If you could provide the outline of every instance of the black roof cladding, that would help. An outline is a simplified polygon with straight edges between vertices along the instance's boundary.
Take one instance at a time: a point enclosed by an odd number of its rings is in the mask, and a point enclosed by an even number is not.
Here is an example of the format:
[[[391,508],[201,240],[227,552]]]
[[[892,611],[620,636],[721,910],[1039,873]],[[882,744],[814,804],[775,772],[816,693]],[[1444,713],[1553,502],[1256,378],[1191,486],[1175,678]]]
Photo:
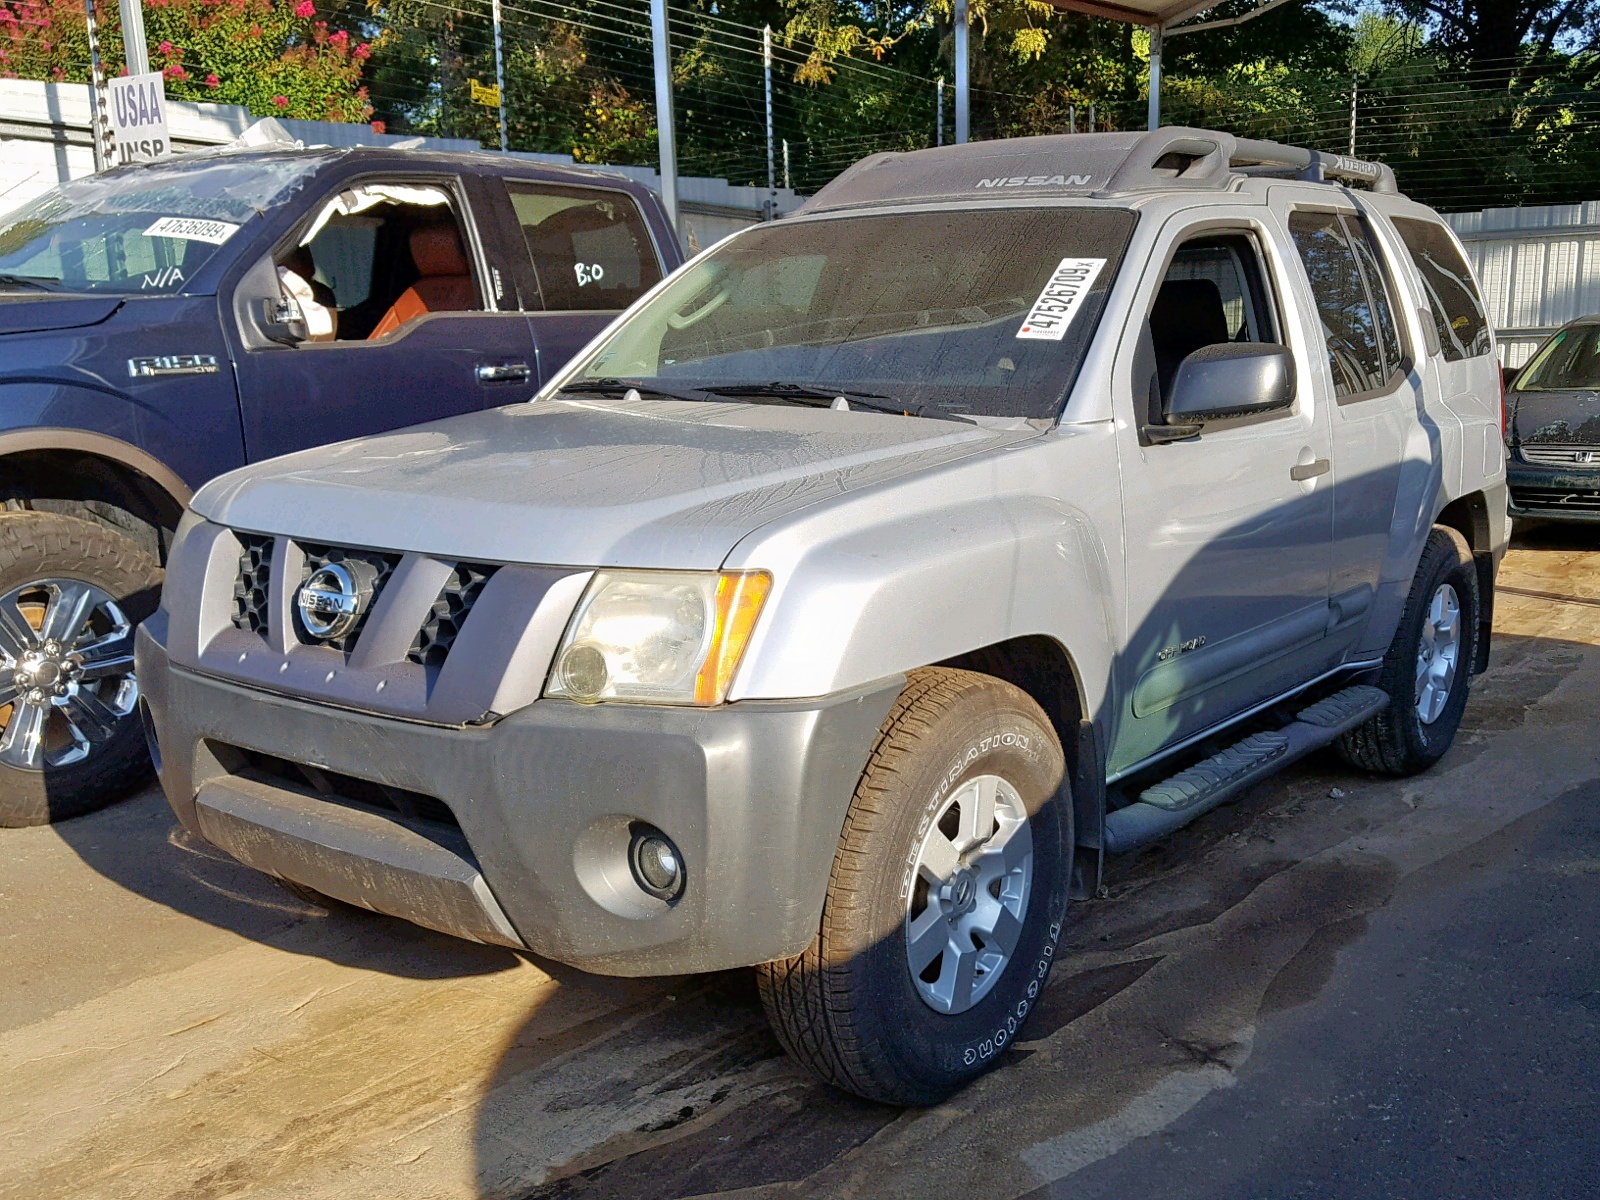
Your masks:
[[[1224,190],[1251,174],[1288,175],[1317,182],[1328,178],[1369,183],[1376,192],[1396,192],[1392,171],[1385,165],[1270,142],[1239,139],[1228,133],[1170,126],[1155,131],[1057,135],[979,142],[904,153],[880,153],[859,161],[819,191],[800,211],[810,212],[901,203],[1072,195],[1120,196],[1145,192]]]

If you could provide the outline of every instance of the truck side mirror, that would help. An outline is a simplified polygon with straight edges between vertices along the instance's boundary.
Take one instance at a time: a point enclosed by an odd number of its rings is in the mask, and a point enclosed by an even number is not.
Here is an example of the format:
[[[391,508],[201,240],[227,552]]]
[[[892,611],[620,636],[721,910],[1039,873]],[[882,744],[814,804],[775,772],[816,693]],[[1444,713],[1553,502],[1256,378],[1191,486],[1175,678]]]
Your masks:
[[[260,327],[262,334],[270,340],[287,345],[293,345],[308,339],[309,333],[307,322],[297,302],[292,298],[280,296],[262,299]]]
[[[1247,417],[1290,408],[1295,398],[1295,370],[1292,356],[1284,346],[1266,343],[1219,343],[1192,352],[1181,361],[1162,412],[1169,426],[1199,425],[1209,421]]]

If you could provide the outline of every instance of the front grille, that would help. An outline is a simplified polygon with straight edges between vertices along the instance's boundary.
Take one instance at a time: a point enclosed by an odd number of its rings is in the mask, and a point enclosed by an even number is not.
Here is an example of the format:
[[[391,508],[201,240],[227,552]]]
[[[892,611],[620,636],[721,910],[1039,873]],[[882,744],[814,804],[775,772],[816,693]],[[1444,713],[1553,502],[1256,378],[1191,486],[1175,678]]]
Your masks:
[[[303,627],[297,609],[294,620],[296,636],[302,644],[330,647],[347,654],[353,649],[382,592],[383,588],[399,563],[400,555],[380,552],[302,543],[305,559],[301,577],[302,584],[321,568],[332,563],[363,562],[373,567],[377,573],[373,580],[371,594],[358,619],[350,630],[338,637],[326,639],[315,637]]]
[[[1528,487],[1517,487],[1512,490],[1512,500],[1515,506],[1523,510],[1600,512],[1600,489],[1593,492],[1554,488]],[[1599,479],[1596,487],[1600,487]]]
[[[207,746],[231,774],[276,786],[288,785],[298,791],[311,791],[332,802],[359,805],[411,821],[419,821],[460,830],[459,822],[448,806],[433,796],[347,775],[283,758],[211,741]]]
[[[239,573],[235,583],[233,621],[235,627],[253,633],[264,633],[268,623],[268,597],[274,540],[271,536],[240,534]]]
[[[1521,458],[1530,463],[1555,466],[1600,466],[1600,446],[1579,445],[1525,444],[1520,447]]]
[[[427,618],[419,629],[408,653],[408,661],[428,667],[442,666],[473,606],[497,567],[458,562],[440,592]]]

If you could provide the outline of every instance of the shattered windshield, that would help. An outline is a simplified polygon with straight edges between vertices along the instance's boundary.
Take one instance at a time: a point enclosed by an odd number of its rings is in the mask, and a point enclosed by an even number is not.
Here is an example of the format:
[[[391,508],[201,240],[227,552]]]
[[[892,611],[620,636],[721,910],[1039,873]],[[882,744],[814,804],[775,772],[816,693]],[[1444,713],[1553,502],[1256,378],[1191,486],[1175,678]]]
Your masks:
[[[1015,208],[986,206],[972,210],[879,214],[773,223],[745,232],[685,269],[653,298],[634,310],[565,385],[565,390],[612,390],[638,383],[641,393],[826,405],[835,392],[857,407],[932,416],[1055,417],[1088,347],[1135,221],[1128,211],[1078,206]]]
[[[120,169],[62,184],[0,219],[0,291],[26,290],[127,293],[173,293],[181,290],[203,263],[255,216],[306,177],[315,165],[308,158],[290,157],[221,161],[209,155],[205,160]]]

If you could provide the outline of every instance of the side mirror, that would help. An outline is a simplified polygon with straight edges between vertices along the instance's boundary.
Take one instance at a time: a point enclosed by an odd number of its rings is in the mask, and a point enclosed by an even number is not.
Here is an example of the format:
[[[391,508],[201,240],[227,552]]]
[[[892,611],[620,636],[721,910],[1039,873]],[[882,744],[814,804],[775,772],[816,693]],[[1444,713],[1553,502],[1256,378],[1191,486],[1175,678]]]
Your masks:
[[[305,317],[297,302],[292,298],[277,296],[261,300],[260,331],[269,340],[292,346],[309,338],[309,330]]]
[[[1295,370],[1292,356],[1284,346],[1265,343],[1222,343],[1203,347],[1182,359],[1162,411],[1169,426],[1198,425],[1210,421],[1246,417],[1285,409],[1293,405],[1295,394]]]

